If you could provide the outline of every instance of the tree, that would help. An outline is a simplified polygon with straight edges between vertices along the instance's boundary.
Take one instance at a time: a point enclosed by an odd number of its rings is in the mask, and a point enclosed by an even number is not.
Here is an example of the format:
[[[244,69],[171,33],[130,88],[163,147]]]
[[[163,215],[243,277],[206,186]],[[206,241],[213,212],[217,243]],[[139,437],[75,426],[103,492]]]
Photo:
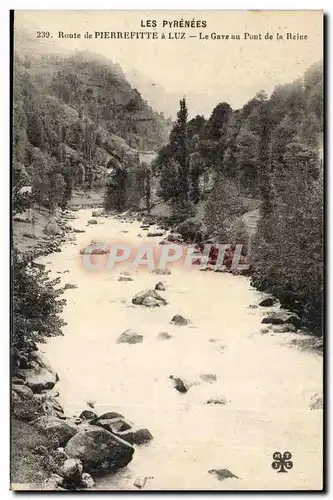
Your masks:
[[[179,163],[173,158],[170,158],[167,164],[162,165],[160,176],[160,183],[159,194],[163,199],[164,201],[174,203],[181,198],[180,185],[179,186],[180,167]]]
[[[189,152],[187,132],[187,120],[188,114],[185,97],[180,102],[180,109],[177,114],[177,120],[170,134],[170,142],[173,152],[173,157],[177,162],[179,166],[179,195],[183,201],[188,201],[189,195]]]
[[[31,166],[32,174],[32,197],[35,204],[54,210],[57,206],[61,206],[64,202],[65,186],[65,181],[62,172],[62,168],[55,159],[37,150],[35,152],[35,158]]]
[[[148,167],[144,170],[146,171],[145,180],[145,193],[146,207],[148,214],[150,214],[151,208],[151,171],[149,167]]]
[[[12,359],[14,363],[14,368],[19,366],[15,365],[18,353],[25,353],[28,347],[31,342],[44,342],[46,338],[62,334],[62,328],[65,324],[60,315],[66,302],[65,300],[59,298],[63,290],[56,290],[56,286],[60,283],[60,278],[50,279],[47,272],[32,267],[28,258],[25,258],[14,249],[12,257],[12,315],[13,319],[12,330],[12,352],[16,354]]]
[[[205,165],[204,160],[198,151],[194,151],[190,156],[190,161],[189,159],[190,167],[190,200],[196,205],[200,200],[200,187],[199,183],[201,175],[204,173]]]
[[[258,148],[259,138],[257,134],[244,128],[241,128],[236,141],[236,146],[237,150],[236,155],[236,160],[237,168],[239,173],[240,183],[245,189],[252,190],[256,189],[257,183],[257,174],[258,152]]]
[[[20,163],[14,161],[12,169],[12,208],[14,215],[18,214],[23,212],[30,207],[31,203],[31,194],[23,191],[23,188],[27,186],[29,181],[24,166]]]
[[[221,175],[217,175],[213,188],[210,194],[205,207],[205,215],[204,219],[208,233],[216,236],[220,242],[225,244],[230,243],[230,237],[229,228],[234,219],[244,213],[243,204],[240,198],[239,191],[235,183],[222,177]]]
[[[104,200],[104,205],[106,210],[114,209],[119,212],[121,212],[127,209],[128,196],[127,189],[128,173],[126,167],[121,165],[118,165],[113,168],[106,186]]]

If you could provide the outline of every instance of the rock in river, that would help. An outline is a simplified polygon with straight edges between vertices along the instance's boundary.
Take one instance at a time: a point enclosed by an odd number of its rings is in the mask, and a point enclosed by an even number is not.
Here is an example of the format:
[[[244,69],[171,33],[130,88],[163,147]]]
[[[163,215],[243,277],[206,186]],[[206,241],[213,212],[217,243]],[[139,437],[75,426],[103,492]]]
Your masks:
[[[211,398],[206,401],[206,404],[211,405],[226,405],[228,402],[228,400],[223,396],[216,398]]]
[[[272,297],[268,297],[264,299],[259,303],[259,306],[264,307],[268,307],[273,306],[275,301],[274,300]]]
[[[166,286],[164,282],[158,282],[155,287],[155,290],[164,291],[166,290]]]
[[[144,298],[151,297],[155,299],[161,303],[161,305],[166,305],[167,301],[154,290],[152,289],[146,289],[136,294],[132,299],[132,303],[136,305],[143,305]]]
[[[164,235],[164,233],[159,231],[155,231],[157,232],[148,232],[147,237],[160,237]]]
[[[296,332],[297,330],[297,329],[293,324],[285,323],[284,324],[276,325],[272,326],[271,330],[275,333],[281,333],[292,332]]]
[[[282,310],[283,311],[278,311],[263,318],[262,323],[265,324],[271,324],[278,325],[288,323],[293,324],[296,328],[300,327],[301,323],[300,319],[296,314],[292,313]]]
[[[83,419],[84,420],[88,420],[97,419],[97,414],[90,410],[83,410],[80,415],[79,418]]]
[[[199,378],[203,381],[209,383],[216,382],[217,379],[216,374],[210,373],[203,373],[205,374],[200,374]]]
[[[132,428],[132,426],[122,418],[113,418],[109,419],[103,418],[104,419],[100,418],[95,420],[90,424],[100,427],[101,427],[110,432],[113,434],[118,435],[118,433],[124,431],[128,430]]]
[[[146,296],[142,302],[142,305],[146,307],[159,307],[160,305],[160,303],[156,298],[149,296],[147,298]]]
[[[153,439],[153,437],[149,430],[144,428],[133,428],[124,431],[120,431],[116,433],[116,436],[122,439],[131,444],[134,444],[139,445],[147,443]]]
[[[128,276],[119,276],[118,279],[118,281],[123,282],[130,282],[134,281],[132,277]]]
[[[143,339],[143,336],[138,334],[131,329],[128,329],[119,336],[117,340],[117,343],[124,343],[133,344],[142,343]]]
[[[111,411],[112,412],[107,412],[98,417],[97,420],[106,419],[123,418],[125,417],[121,414],[117,412]]]
[[[81,431],[69,440],[65,448],[66,453],[71,457],[80,459],[83,463],[83,467],[86,472],[93,471],[101,471],[114,470],[126,466],[132,460],[134,449],[129,443],[117,437],[104,429],[93,426],[88,426]]]
[[[182,379],[177,377],[173,377],[171,374],[169,378],[173,381],[173,385],[176,390],[181,393],[185,393],[188,391],[188,387]]]
[[[152,273],[159,275],[170,275],[171,273],[171,272],[168,268],[164,268],[162,269],[158,268],[152,271]]]
[[[178,315],[173,316],[172,320],[171,318],[171,323],[176,325],[179,326],[184,326],[188,324],[188,320],[182,316],[177,314]]]
[[[218,480],[222,481],[226,479],[235,478],[239,479],[239,477],[235,475],[228,469],[211,469],[208,473],[216,476]]]
[[[159,333],[157,338],[160,340],[168,340],[173,337],[167,332],[161,332]]]

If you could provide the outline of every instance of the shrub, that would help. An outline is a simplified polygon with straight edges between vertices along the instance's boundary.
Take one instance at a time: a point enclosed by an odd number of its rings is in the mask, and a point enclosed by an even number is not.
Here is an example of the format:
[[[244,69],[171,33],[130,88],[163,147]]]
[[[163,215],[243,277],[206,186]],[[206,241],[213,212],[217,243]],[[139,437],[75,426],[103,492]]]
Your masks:
[[[55,286],[59,284],[61,278],[51,279],[48,276],[49,273],[37,268],[31,267],[29,260],[21,255],[14,249],[12,260],[12,311],[13,315],[12,326],[12,351],[27,352],[32,342],[43,342],[48,337],[54,336],[62,334],[62,328],[65,324],[60,315],[66,300],[58,298],[63,290],[56,290]]]
[[[179,224],[187,219],[192,218],[196,215],[196,210],[195,206],[192,202],[188,201],[179,201],[181,202],[174,203],[172,206],[172,214],[170,220],[171,223],[175,224]]]
[[[204,221],[209,234],[216,236],[221,243],[229,243],[228,238],[229,240],[230,233],[229,229],[235,218],[238,217],[244,213],[244,206],[238,190],[233,182],[220,177],[216,179],[214,187],[210,194],[206,204]]]
[[[189,218],[184,221],[177,226],[177,232],[181,234],[184,240],[194,240],[197,232],[199,232],[201,228],[201,223],[193,218]]]

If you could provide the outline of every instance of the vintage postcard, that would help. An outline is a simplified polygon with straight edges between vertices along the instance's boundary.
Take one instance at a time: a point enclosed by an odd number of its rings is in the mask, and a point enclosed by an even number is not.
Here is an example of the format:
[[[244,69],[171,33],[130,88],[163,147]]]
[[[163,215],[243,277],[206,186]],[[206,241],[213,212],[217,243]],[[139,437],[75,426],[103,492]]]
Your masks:
[[[44,11],[12,11],[12,237],[11,426],[11,490],[210,491],[319,491],[324,488],[323,353],[323,160],[323,11]]]

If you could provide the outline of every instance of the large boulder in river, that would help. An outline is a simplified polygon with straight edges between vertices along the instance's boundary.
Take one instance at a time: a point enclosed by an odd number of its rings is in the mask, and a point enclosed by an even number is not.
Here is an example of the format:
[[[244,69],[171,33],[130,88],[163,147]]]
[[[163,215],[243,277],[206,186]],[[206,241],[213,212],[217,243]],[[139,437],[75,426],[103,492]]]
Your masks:
[[[146,289],[136,294],[132,299],[132,303],[136,305],[142,305],[143,301],[148,297],[151,297],[155,299],[161,303],[161,305],[165,305],[168,303],[167,302],[162,296],[158,294],[156,290],[152,289]]]
[[[142,305],[146,307],[159,307],[160,305],[160,303],[156,298],[149,296],[147,298],[146,296],[142,302]]]
[[[79,459],[83,462],[83,467],[86,472],[92,471],[97,472],[101,472],[109,470],[114,470],[126,466],[132,459],[134,452],[134,448],[127,442],[119,438],[102,428],[94,426],[87,426],[70,439],[65,447],[65,451],[70,457]]]
[[[138,334],[131,329],[128,329],[120,335],[117,340],[117,344],[122,343],[133,344],[142,343],[143,340],[143,336]]]
[[[287,323],[291,324],[298,328],[299,327],[301,326],[301,321],[298,315],[289,312],[284,310],[281,310],[269,315],[264,318],[263,317],[262,323],[265,324],[270,324],[279,325]]]
[[[50,416],[44,416],[39,418],[34,422],[34,426],[36,427],[48,436],[53,438],[57,438],[59,442],[59,446],[62,447],[77,433],[77,427],[56,417]]]
[[[89,219],[87,222],[88,225],[95,225],[97,224],[97,220],[95,219]]]

